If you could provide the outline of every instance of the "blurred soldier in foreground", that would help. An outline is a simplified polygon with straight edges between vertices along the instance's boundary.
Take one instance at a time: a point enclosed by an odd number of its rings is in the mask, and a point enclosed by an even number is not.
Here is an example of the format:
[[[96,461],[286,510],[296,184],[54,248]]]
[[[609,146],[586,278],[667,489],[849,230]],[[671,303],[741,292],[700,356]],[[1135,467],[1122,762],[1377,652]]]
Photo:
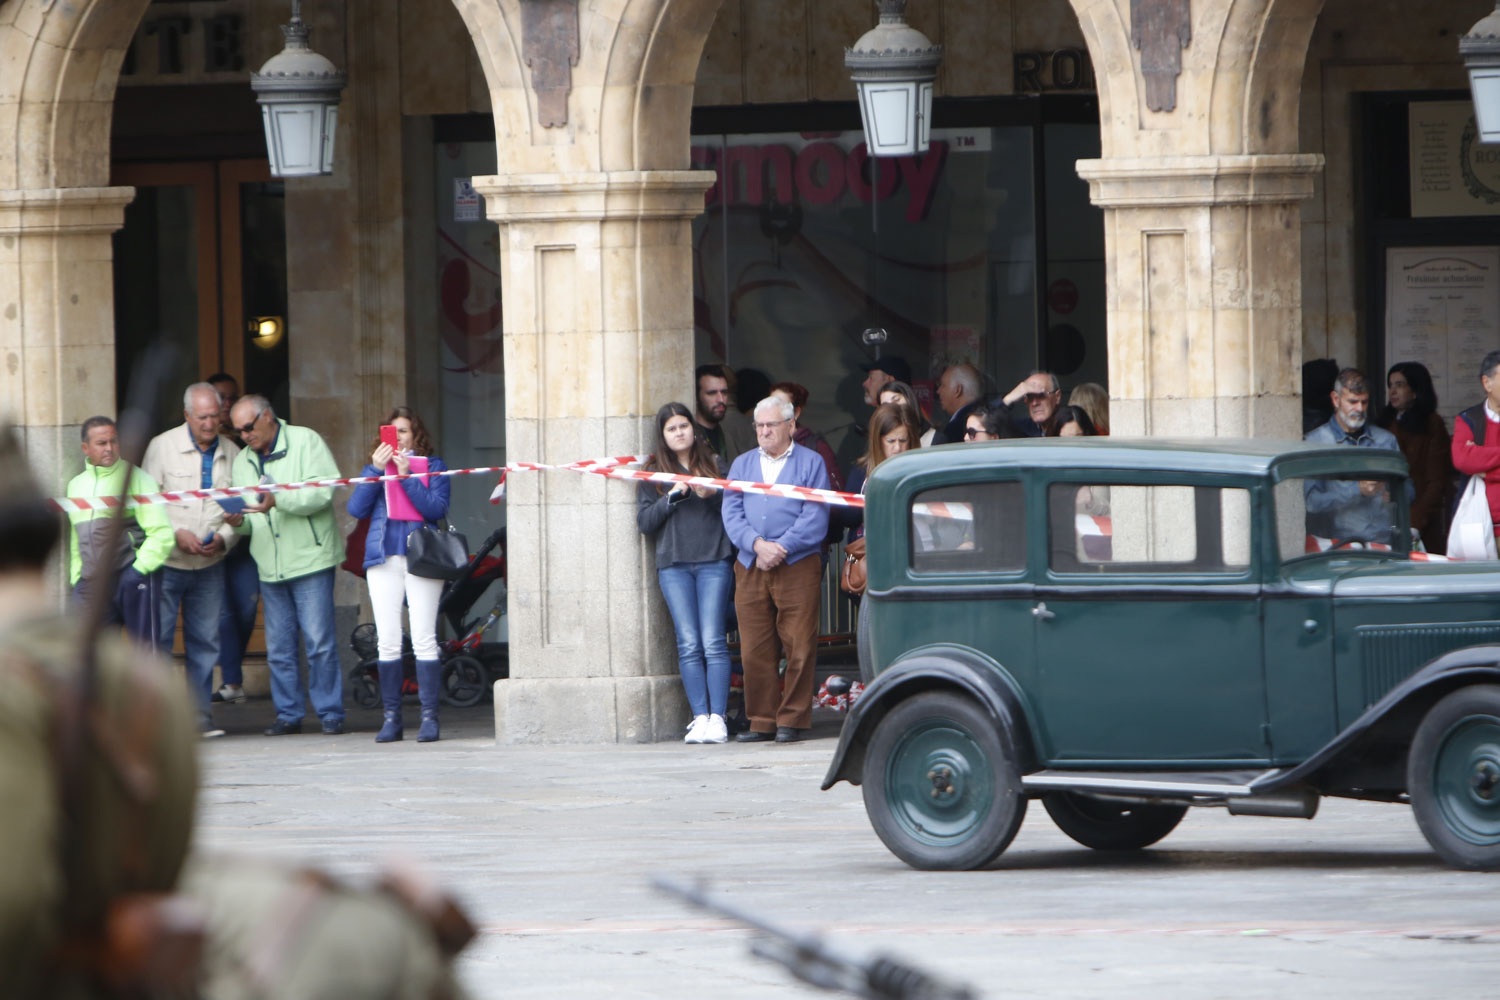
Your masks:
[[[315,872],[246,859],[199,858],[184,872],[191,836],[197,780],[195,711],[180,680],[163,663],[112,628],[88,637],[90,616],[60,616],[47,594],[43,569],[60,539],[60,521],[35,485],[9,428],[0,427],[0,468],[7,470],[0,496],[0,802],[6,804],[0,838],[0,993],[6,1000],[120,998],[177,1000],[451,1000],[464,996],[453,980],[452,960],[474,931],[451,900],[408,874],[389,875],[375,888],[350,888]]]
[[[197,778],[195,725],[186,693],[166,667],[112,628],[86,644],[87,615],[59,615],[44,583],[43,568],[60,539],[60,518],[45,505],[8,428],[0,428],[0,467],[8,471],[0,499],[0,801],[5,803],[0,871],[0,963],[6,998],[111,996],[148,982],[181,982],[192,973],[196,937],[170,930],[185,913],[160,897],[174,886],[189,845]],[[165,944],[153,954],[131,946],[144,933]],[[99,578],[107,601],[114,585],[108,566]]]

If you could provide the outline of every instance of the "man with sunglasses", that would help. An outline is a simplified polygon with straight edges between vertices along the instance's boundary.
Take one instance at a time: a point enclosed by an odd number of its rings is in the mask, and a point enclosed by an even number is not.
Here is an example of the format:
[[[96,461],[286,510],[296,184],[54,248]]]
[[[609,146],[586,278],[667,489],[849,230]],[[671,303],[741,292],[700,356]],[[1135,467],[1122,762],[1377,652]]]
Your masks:
[[[326,735],[337,735],[345,731],[342,680],[334,633],[333,570],[343,559],[343,540],[336,528],[332,487],[259,493],[245,506],[235,530],[250,536],[250,551],[259,573],[272,696],[278,716],[264,734],[272,736],[300,733],[308,694]],[[289,483],[337,478],[340,474],[325,441],[314,431],[279,420],[265,396],[245,395],[231,408],[231,423],[246,445],[234,461],[232,480],[237,487],[267,482]],[[309,665],[305,689],[298,669],[297,640],[300,631]]]

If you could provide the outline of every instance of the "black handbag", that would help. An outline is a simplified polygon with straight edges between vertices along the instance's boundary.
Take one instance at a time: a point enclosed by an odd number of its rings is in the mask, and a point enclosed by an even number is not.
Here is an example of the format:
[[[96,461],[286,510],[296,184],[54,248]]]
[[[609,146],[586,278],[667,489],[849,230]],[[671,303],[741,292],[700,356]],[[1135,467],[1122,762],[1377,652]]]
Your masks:
[[[431,579],[450,580],[456,578],[469,564],[469,555],[466,537],[450,525],[444,530],[423,522],[407,538],[407,572],[414,576]]]

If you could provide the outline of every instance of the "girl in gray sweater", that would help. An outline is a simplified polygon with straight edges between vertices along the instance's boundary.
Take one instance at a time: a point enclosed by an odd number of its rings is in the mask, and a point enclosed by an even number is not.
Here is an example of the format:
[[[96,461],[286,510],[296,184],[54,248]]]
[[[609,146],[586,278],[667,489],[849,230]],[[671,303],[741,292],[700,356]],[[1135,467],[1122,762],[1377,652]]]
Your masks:
[[[655,540],[658,581],[674,623],[680,673],[693,716],[685,743],[725,743],[728,735],[725,717],[731,669],[725,622],[733,585],[732,558],[734,549],[724,530],[721,517],[722,492],[714,488],[684,483],[669,484],[645,481],[638,484],[637,515],[639,531]],[[655,417],[654,453],[645,469],[723,479],[727,470],[702,438],[697,436],[690,409],[680,402],[668,402]]]

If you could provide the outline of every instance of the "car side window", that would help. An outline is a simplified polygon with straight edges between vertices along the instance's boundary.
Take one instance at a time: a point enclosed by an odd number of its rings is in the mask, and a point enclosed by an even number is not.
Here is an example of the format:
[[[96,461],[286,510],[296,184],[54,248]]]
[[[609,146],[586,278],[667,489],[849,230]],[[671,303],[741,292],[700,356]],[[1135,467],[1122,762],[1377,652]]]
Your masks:
[[[918,573],[989,573],[1025,570],[1025,516],[1023,490],[1020,482],[990,482],[947,486],[922,492],[913,497],[908,516],[911,570]]]
[[[1204,486],[1068,482],[1051,484],[1048,491],[1049,565],[1057,573],[1243,573],[1250,564],[1252,522],[1249,490]]]

